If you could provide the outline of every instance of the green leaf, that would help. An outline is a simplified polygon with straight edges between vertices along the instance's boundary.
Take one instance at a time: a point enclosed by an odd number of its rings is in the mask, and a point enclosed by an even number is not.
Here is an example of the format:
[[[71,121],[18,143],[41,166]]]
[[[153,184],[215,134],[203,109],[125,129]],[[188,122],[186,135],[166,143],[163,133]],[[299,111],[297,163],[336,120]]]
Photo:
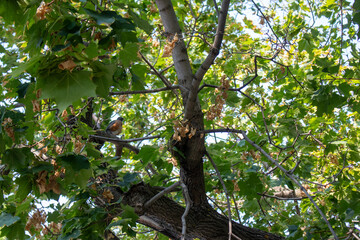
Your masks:
[[[19,85],[18,88],[17,92],[19,97],[20,98],[24,98],[24,95],[25,97],[27,91],[30,84],[31,83],[23,83]]]
[[[70,233],[64,234],[66,235],[62,235],[56,239],[60,240],[69,240],[76,239],[81,235],[81,231],[78,229],[76,229]]]
[[[21,215],[19,214],[25,213],[27,214],[31,209],[31,204],[32,204],[34,199],[31,197],[29,197],[27,198],[16,207],[16,215]]]
[[[321,86],[318,91],[315,92],[312,96],[313,103],[316,107],[317,105],[317,110],[316,114],[320,117],[321,116],[325,113],[326,114],[331,114],[335,107],[340,107],[344,104],[346,104],[346,100],[347,100],[345,97],[341,96],[335,92],[331,88],[327,86],[325,87]]]
[[[88,57],[88,58],[92,59],[98,56],[99,55],[98,53],[99,49],[98,51],[98,45],[96,43],[92,42],[85,48],[85,52]]]
[[[131,173],[127,172],[122,178],[122,181],[118,182],[118,185],[127,191],[133,184],[138,182],[139,181],[138,174],[136,173]]]
[[[90,156],[96,158],[94,159],[99,159],[101,156],[101,152],[95,148],[92,144],[86,144],[85,151],[86,149],[87,155],[88,156]]]
[[[102,97],[107,97],[109,93],[109,89],[113,82],[113,76],[116,69],[115,65],[107,65],[100,62],[94,62],[90,65],[93,70],[93,81],[96,85],[96,94]]]
[[[66,168],[65,181],[67,184],[74,183],[81,187],[81,188],[85,188],[87,185],[89,178],[92,177],[92,171],[90,167],[90,164],[88,160],[85,156],[73,154],[74,153],[68,153],[66,154],[60,155],[56,158],[62,166]]]
[[[88,169],[90,168],[90,164],[88,160],[85,156],[81,155],[77,155],[72,153],[68,153],[66,154],[60,155],[57,157],[57,161],[58,161],[65,167],[70,167],[76,171],[78,171],[84,169]]]
[[[264,188],[264,186],[256,172],[250,172],[246,175],[249,175],[245,178],[242,178],[238,183],[239,188],[240,190],[240,194],[244,195],[249,199],[259,197],[257,193],[259,193],[263,192]]]
[[[226,100],[227,105],[229,105],[231,107],[235,107],[240,103],[240,99],[238,95],[237,96],[237,92],[229,91],[228,92],[228,96]]]
[[[138,216],[135,212],[134,208],[128,205],[122,206],[123,212],[121,213],[121,217],[127,219],[131,219],[132,221],[131,220],[131,225],[134,226],[136,225],[136,221],[139,217]]]
[[[33,155],[30,150],[29,148],[15,148],[13,149],[7,149],[4,154],[3,157],[2,161],[10,167],[8,168],[18,171],[27,167],[32,159]]]
[[[19,20],[20,17],[21,19],[20,10],[21,9],[17,0],[1,0],[0,3],[0,16],[6,20],[4,21],[10,22],[8,23]]]
[[[2,212],[0,216],[0,227],[6,226],[10,226],[20,220],[20,217],[11,215],[11,214],[4,212]]]
[[[42,162],[40,162],[32,168],[31,169],[32,173],[37,173],[42,171],[46,171],[50,172],[54,170],[54,165],[50,164],[52,163]]]
[[[91,80],[91,72],[87,71],[75,71],[71,72],[67,71],[63,71],[62,73],[53,73],[46,76],[43,76],[38,79],[37,87],[42,89],[42,98],[55,98],[59,108],[60,112],[62,111],[74,102],[82,97],[92,97],[96,96],[95,92],[96,86]]]
[[[82,169],[79,171],[74,173],[73,176],[68,176],[74,178],[74,183],[75,183],[82,188],[84,188],[86,187],[89,180],[92,175],[92,170],[90,169]]]
[[[25,228],[25,224],[22,222],[19,221],[15,223],[8,227],[5,227],[1,229],[0,234],[10,240],[23,240],[27,237],[28,240],[30,236],[26,236],[24,230]]]
[[[135,159],[140,159],[143,161],[143,165],[147,165],[150,162],[154,162],[159,156],[159,152],[158,148],[153,146],[147,145],[143,146],[142,146],[139,153],[135,156]]]
[[[15,181],[18,185],[19,186],[17,191],[15,197],[19,202],[23,201],[28,195],[31,191],[32,189],[32,185],[31,176],[25,175],[19,178]]]
[[[40,55],[38,56],[37,56],[30,58],[31,59],[25,62],[20,64],[17,68],[13,69],[12,70],[10,74],[13,77],[17,77],[25,71],[28,71],[33,72],[34,68],[36,68],[40,63],[41,59],[45,58],[44,56]]]
[[[135,90],[141,90],[145,89],[145,75],[148,71],[147,67],[143,65],[137,64],[131,67],[132,81],[132,89]]]
[[[148,20],[145,20],[143,19],[134,12],[129,9],[129,13],[137,27],[138,27],[144,30],[147,34],[151,34],[153,27],[150,25]]]
[[[88,15],[92,17],[96,20],[97,24],[102,25],[100,24],[110,25],[115,22],[115,18],[114,18],[113,14],[109,14],[109,12],[107,11],[100,13],[94,11],[89,9],[84,8],[84,10]]]
[[[119,53],[119,57],[121,61],[123,66],[127,68],[128,67],[129,67],[131,62],[134,62],[139,60],[137,56],[138,49],[138,45],[135,43],[128,43],[124,49]]]

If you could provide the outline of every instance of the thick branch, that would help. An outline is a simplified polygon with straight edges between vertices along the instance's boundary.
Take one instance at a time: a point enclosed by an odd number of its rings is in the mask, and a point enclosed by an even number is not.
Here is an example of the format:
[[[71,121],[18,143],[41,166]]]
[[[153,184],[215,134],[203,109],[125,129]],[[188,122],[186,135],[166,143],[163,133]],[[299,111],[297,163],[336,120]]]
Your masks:
[[[175,48],[173,49],[172,54],[173,59],[175,68],[177,74],[179,85],[183,86],[187,89],[190,87],[190,82],[192,78],[192,71],[190,63],[185,44],[183,40],[182,32],[181,31],[171,0],[155,0],[156,4],[158,8],[166,33],[169,37],[173,37],[176,33],[179,39],[176,44]],[[187,91],[182,88],[182,95],[183,99],[187,98]]]
[[[142,183],[134,186],[123,196],[123,200],[121,204],[127,204],[133,207],[140,217],[138,222],[148,226],[164,234],[172,239],[181,239],[183,227],[182,226],[182,217],[186,209],[167,197],[162,196],[145,209],[143,206],[158,193],[158,189]],[[196,238],[204,240],[219,240],[228,239],[228,218],[221,215],[211,208],[203,207],[194,208],[190,208],[186,217],[186,235],[185,239],[194,239]],[[285,238],[256,229],[247,227],[232,221],[232,231],[235,236],[230,239],[255,240],[265,239],[272,240],[279,240]],[[121,209],[120,204],[113,204],[114,209]]]
[[[181,180],[187,187],[193,206],[208,205],[206,197],[202,158],[205,150],[204,139],[199,136],[195,136],[190,139],[184,139],[180,141],[172,143],[172,148],[177,150],[172,153],[180,161],[180,172]],[[176,33],[179,40],[177,41],[172,53],[175,68],[177,75],[182,97],[183,103],[185,105],[188,98],[189,89],[191,89],[193,75],[186,48],[181,31],[171,0],[155,0],[165,29],[165,34],[171,39]],[[194,106],[192,108],[192,117],[187,123],[193,128],[200,130],[204,129],[203,115],[199,101],[195,100]]]
[[[220,16],[219,15],[218,25],[215,38],[212,49],[205,60],[197,71],[192,81],[189,97],[186,102],[185,109],[185,119],[190,119],[193,114],[194,105],[196,101],[199,86],[205,74],[213,63],[218,54],[219,54],[224,33],[226,21],[230,0],[223,0],[221,7]]]

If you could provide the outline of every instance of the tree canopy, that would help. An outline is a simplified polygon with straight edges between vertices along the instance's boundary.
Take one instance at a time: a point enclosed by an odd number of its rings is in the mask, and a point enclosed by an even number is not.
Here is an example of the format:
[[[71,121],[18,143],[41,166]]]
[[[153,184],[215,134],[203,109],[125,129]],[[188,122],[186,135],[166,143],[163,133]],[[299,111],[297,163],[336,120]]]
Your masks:
[[[281,0],[277,1],[183,0],[126,1],[120,0],[0,0],[0,79],[0,239],[216,239],[360,239],[360,233],[360,151],[360,54],[359,50],[360,0]],[[124,117],[122,135],[116,136],[105,130],[110,122],[119,117]]]

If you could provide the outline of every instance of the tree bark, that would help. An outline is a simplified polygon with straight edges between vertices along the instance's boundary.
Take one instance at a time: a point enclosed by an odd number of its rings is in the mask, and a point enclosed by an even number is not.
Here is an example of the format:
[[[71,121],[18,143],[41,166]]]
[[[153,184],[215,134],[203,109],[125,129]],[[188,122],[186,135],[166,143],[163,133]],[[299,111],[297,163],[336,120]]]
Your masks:
[[[143,207],[146,202],[159,192],[158,188],[153,187],[142,183],[135,185],[126,193],[123,196],[122,204],[127,204],[133,207],[140,218],[139,218],[138,222],[154,229],[173,239],[180,239],[182,228],[181,217],[185,210],[185,208],[169,198],[164,196],[156,201],[146,209]],[[186,239],[191,239],[198,238],[204,240],[216,240],[229,239],[228,219],[217,212],[208,205],[192,207],[186,218],[187,228],[186,235]],[[236,237],[233,236],[231,239],[253,240],[262,239],[274,240],[283,239],[283,237],[256,229],[247,227],[233,221],[232,226],[232,232]],[[115,208],[121,209],[120,204],[115,206]],[[123,194],[119,192],[118,196]],[[114,202],[118,201],[114,198]]]
[[[205,153],[205,143],[203,134],[196,134],[190,138],[186,136],[176,140],[170,140],[170,150],[179,162],[181,182],[186,185],[190,199],[190,209],[186,217],[186,232],[185,239],[224,240],[229,238],[229,232],[232,233],[231,239],[253,240],[260,239],[276,240],[284,238],[256,229],[247,227],[232,221],[232,229],[229,229],[229,220],[211,207],[207,201],[203,169],[203,157]],[[172,53],[175,69],[177,74],[184,107],[184,119],[181,123],[190,128],[195,128],[198,133],[204,130],[203,114],[197,93],[200,82],[219,52],[224,31],[229,0],[224,0],[219,18],[219,25],[213,48],[195,77],[193,73],[179,24],[172,5],[171,0],[155,0],[165,29],[165,35],[171,39],[177,34],[178,39]],[[182,220],[185,208],[169,198],[164,196],[150,204],[144,205],[160,191],[156,188],[141,183],[133,186],[125,195],[118,188],[112,188],[113,195],[118,197],[114,199],[109,212],[115,217],[121,210],[120,204],[114,204],[122,197],[121,204],[131,205],[139,216],[138,222],[151,228],[173,239],[181,239],[184,228]]]
[[[190,139],[186,137],[181,139],[181,141],[172,142],[170,148],[174,148],[172,152],[180,163],[180,174],[182,182],[186,184],[193,206],[199,206],[207,203],[203,170],[203,158],[205,151],[205,147],[204,138],[198,135]],[[173,60],[179,83],[183,102],[184,109],[189,95],[189,91],[192,85],[193,75],[186,47],[183,39],[181,30],[171,2],[170,0],[155,0],[167,35],[171,37],[177,34],[179,39],[172,53]],[[192,112],[184,121],[184,124],[189,124],[190,127],[194,128],[198,131],[204,130],[203,115],[198,98],[196,96],[196,102]]]

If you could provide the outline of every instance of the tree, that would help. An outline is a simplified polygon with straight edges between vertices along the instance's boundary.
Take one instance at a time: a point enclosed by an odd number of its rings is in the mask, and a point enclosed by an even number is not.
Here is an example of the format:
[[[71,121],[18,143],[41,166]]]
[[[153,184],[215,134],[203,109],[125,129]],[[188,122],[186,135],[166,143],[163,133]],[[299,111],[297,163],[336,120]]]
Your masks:
[[[360,17],[360,1],[270,1],[265,4],[255,0],[232,1],[118,1],[76,0],[72,1],[4,0],[0,2],[1,50],[0,143],[0,235],[9,239],[39,238],[44,239],[138,239],[292,239],[359,239],[360,206],[359,181],[359,133],[360,107],[358,94],[360,77],[358,44]],[[125,119],[122,136],[115,136],[105,131],[107,124],[119,116]]]

